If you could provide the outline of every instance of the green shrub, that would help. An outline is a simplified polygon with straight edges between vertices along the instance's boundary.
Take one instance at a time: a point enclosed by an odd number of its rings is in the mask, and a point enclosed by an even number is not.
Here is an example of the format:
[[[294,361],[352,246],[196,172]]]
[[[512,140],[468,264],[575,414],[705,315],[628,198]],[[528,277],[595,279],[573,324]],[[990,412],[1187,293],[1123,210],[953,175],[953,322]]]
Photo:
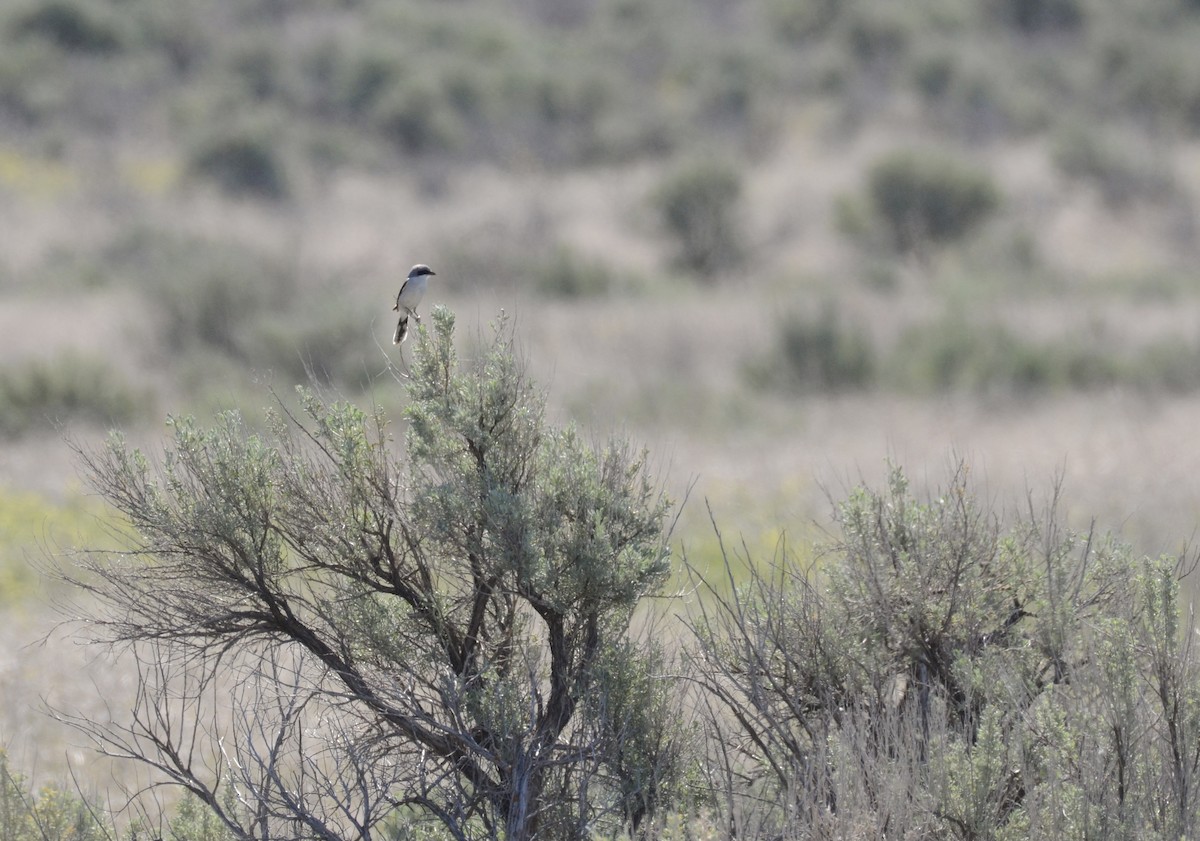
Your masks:
[[[174,354],[183,355],[198,348],[211,348],[236,359],[247,359],[260,320],[292,309],[296,302],[288,267],[261,253],[228,241],[216,241],[157,229],[136,229],[110,247],[103,258],[111,276],[141,288],[160,322],[162,341]]]
[[[1114,384],[1123,378],[1124,372],[1118,356],[1093,343],[1066,336],[1053,342],[1034,342],[1023,338],[998,323],[982,323],[954,315],[936,321],[911,327],[901,337],[890,359],[891,377],[902,387],[920,392],[967,391],[1029,392],[1065,388],[1092,388]]]
[[[13,437],[39,430],[49,430],[60,424],[83,422],[104,426],[121,425],[143,417],[149,406],[149,397],[133,388],[121,374],[97,358],[68,353],[49,361],[32,361],[0,368],[0,435]]]
[[[677,249],[677,261],[680,266],[705,278],[711,278],[719,272],[735,265],[741,260],[744,248],[741,214],[742,183],[740,173],[730,164],[703,160],[686,163],[667,176],[653,196],[653,203]]]
[[[135,526],[127,553],[88,553],[85,590],[97,595],[96,615],[119,619],[93,623],[96,643],[145,645],[152,668],[140,670],[125,713],[70,720],[97,745],[149,765],[169,784],[191,792],[239,838],[383,837],[386,825],[407,812],[439,838],[579,839],[587,826],[603,837],[633,836],[673,808],[691,761],[664,646],[652,646],[630,627],[670,577],[669,504],[647,467],[647,456],[618,439],[595,445],[571,427],[555,429],[502,320],[489,343],[460,363],[451,312],[435,306],[415,342],[406,376],[403,454],[386,415],[298,390],[303,410],[272,413],[268,432],[255,435],[237,412],[224,411],[210,429],[180,418],[162,459],[153,462],[118,436],[82,459],[93,486]],[[237,679],[228,715],[202,716],[182,732],[164,724],[163,704],[205,710],[213,684]],[[176,683],[169,664],[188,657],[189,671]],[[190,657],[198,644],[214,656]]]
[[[378,102],[372,110],[371,122],[382,138],[403,154],[416,155],[435,152],[446,153],[459,149],[465,140],[465,130],[459,117],[449,105],[435,81],[421,80],[393,86]]]
[[[1073,531],[1061,521],[1054,487],[1048,504],[1009,524],[982,503],[968,481],[969,465],[960,464],[946,488],[919,498],[898,469],[883,489],[856,488],[835,510],[836,529],[818,568],[783,552],[764,560],[725,553],[725,568],[696,587],[708,597],[693,614],[694,678],[709,704],[709,762],[720,820],[746,838],[883,837],[953,839],[1192,838],[1200,827],[1200,807],[1192,787],[1200,765],[1200,661],[1195,644],[1196,621],[1181,591],[1181,577],[1196,564],[1188,559],[1140,558],[1113,536]],[[741,577],[743,585],[730,591],[724,581]]]
[[[224,825],[213,811],[209,809],[193,794],[189,792],[180,801],[169,821],[170,838],[174,841],[234,841],[237,837]],[[230,796],[235,796],[235,792],[230,792]]]
[[[0,837],[7,841],[109,841],[120,836],[134,841],[159,836],[145,827],[141,820],[135,819],[125,829],[125,835],[118,836],[114,825],[103,808],[58,785],[48,784],[35,791],[26,775],[12,770],[6,751],[0,750]],[[169,837],[177,841],[234,841],[235,836],[189,792],[177,804],[157,817],[169,827]]]
[[[922,99],[935,129],[941,134],[963,139],[968,145],[977,146],[984,140],[1003,137],[1016,132],[1031,134],[1042,129],[1047,121],[1045,114],[1048,90],[1059,90],[1060,86],[1044,78],[1035,65],[1003,66],[995,55],[958,44],[953,50],[941,45],[925,52],[909,64],[909,75],[913,86]]]
[[[421,50],[436,42],[440,47],[419,65],[404,60],[393,39],[373,38],[364,44],[348,39],[329,39],[311,50],[302,58],[301,78],[306,79],[318,117],[352,123],[385,145],[406,156],[432,155],[526,161],[531,158],[553,165],[603,158],[615,147],[604,119],[618,94],[613,64],[595,60],[575,47],[543,39],[508,20],[443,19],[433,12],[410,21],[399,36]]]
[[[100,822],[97,809],[63,788],[48,784],[35,792],[25,775],[11,770],[7,753],[0,749],[0,836],[7,841],[107,841],[113,837],[113,827]]]
[[[698,118],[714,129],[748,129],[753,127],[756,107],[764,92],[771,89],[769,64],[754,48],[732,45],[706,57],[693,74],[696,84]]]
[[[199,143],[188,157],[187,168],[192,175],[212,182],[227,193],[276,201],[286,199],[291,191],[280,147],[283,140],[283,133],[248,127],[233,127],[219,132]]]
[[[767,353],[746,363],[744,371],[751,386],[803,392],[829,392],[878,386],[918,394],[967,393],[1023,395],[1066,390],[1087,391],[1121,385],[1151,391],[1188,392],[1200,388],[1200,349],[1195,341],[1182,336],[1163,336],[1146,345],[1123,345],[1105,334],[1076,331],[1044,339],[1031,339],[997,321],[952,314],[906,327],[894,343],[878,349],[866,327],[849,320],[830,303],[819,314],[785,313],[775,322],[775,341]]]
[[[1082,28],[1085,22],[1085,10],[1082,0],[988,0],[986,5],[994,18],[1024,34],[1034,34],[1046,32],[1073,32]]]
[[[64,95],[64,80],[59,76],[54,75],[61,62],[61,57],[55,50],[40,43],[8,43],[0,52],[0,105],[13,122],[33,126],[46,122],[55,112]]]
[[[286,81],[289,65],[288,57],[284,55],[278,42],[273,39],[249,38],[235,44],[224,61],[234,81],[251,101],[263,102],[283,100],[290,95]]]
[[[552,250],[548,257],[534,268],[534,281],[539,291],[545,295],[563,298],[581,298],[602,296],[612,290],[614,283],[613,273],[607,265],[599,260],[583,256],[565,245],[560,245]]]
[[[310,70],[328,93],[322,99],[356,117],[370,113],[380,99],[403,72],[403,61],[394,51],[363,49],[348,56],[349,51],[332,44],[327,44],[310,59]]]
[[[1200,352],[1195,341],[1178,336],[1165,336],[1143,346],[1122,346],[1104,334],[1070,333],[1043,340],[1028,339],[1001,324],[951,315],[906,329],[889,355],[885,379],[895,387],[923,393],[957,391],[1026,393],[1064,389],[1087,390],[1122,385],[1148,390],[1191,391],[1200,386]]]
[[[874,215],[882,224],[895,247],[904,251],[911,251],[929,243],[940,244],[961,239],[986,221],[999,206],[999,190],[989,176],[967,165],[930,151],[900,151],[888,155],[873,164],[868,175],[867,193]]]
[[[1122,30],[1099,48],[1097,91],[1099,100],[1159,129],[1181,129],[1191,132],[1200,131],[1200,54],[1195,50],[1195,30],[1182,26],[1173,31],[1154,32]]]
[[[836,20],[840,6],[837,0],[769,0],[765,10],[773,33],[787,41],[797,43],[821,37]]]
[[[954,83],[961,74],[960,62],[954,54],[947,52],[938,52],[924,56],[914,64],[913,81],[918,91],[928,100],[936,101],[945,98],[951,90]]]
[[[901,68],[918,35],[914,31],[915,17],[895,3],[850,3],[838,21],[841,39],[846,45],[841,49],[852,57],[857,67],[873,81],[886,80]]]
[[[870,338],[862,328],[848,324],[832,304],[815,316],[793,312],[780,317],[776,324],[776,347],[766,357],[751,364],[748,371],[751,382],[759,385],[804,391],[832,391],[867,387],[873,382],[877,369],[876,353]]]
[[[111,16],[100,11],[95,3],[87,3],[80,0],[52,0],[42,2],[15,17],[11,24],[11,30],[17,38],[35,37],[45,40],[68,52],[104,54],[118,51],[121,46],[121,37],[115,21]]]

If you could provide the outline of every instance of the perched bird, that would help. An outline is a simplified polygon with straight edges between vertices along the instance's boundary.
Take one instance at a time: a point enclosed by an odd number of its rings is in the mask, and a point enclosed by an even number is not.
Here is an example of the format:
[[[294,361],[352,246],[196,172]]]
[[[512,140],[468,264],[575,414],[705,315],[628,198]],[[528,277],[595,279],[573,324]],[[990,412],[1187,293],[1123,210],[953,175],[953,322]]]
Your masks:
[[[417,264],[412,267],[400,289],[393,310],[400,313],[398,322],[393,340],[394,344],[399,344],[406,338],[408,331],[408,322],[410,316],[420,324],[420,318],[416,312],[416,308],[426,292],[429,277],[437,274],[424,264]]]

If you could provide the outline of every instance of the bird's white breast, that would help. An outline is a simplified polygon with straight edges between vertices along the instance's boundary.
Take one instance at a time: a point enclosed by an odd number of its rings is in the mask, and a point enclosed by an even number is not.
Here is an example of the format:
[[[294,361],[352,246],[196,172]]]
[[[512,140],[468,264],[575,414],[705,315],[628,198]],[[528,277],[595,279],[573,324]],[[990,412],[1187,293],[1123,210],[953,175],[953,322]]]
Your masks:
[[[419,275],[406,279],[397,298],[397,306],[402,309],[412,309],[416,307],[426,292],[428,275]]]

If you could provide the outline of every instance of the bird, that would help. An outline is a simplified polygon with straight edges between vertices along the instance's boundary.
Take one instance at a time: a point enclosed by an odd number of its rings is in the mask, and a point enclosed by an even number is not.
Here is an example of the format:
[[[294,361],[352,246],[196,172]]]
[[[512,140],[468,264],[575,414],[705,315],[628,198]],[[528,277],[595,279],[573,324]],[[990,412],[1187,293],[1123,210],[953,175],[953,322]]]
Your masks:
[[[426,292],[429,277],[437,275],[426,264],[417,264],[412,267],[400,289],[393,310],[400,313],[393,341],[394,345],[398,345],[405,340],[408,333],[408,323],[410,316],[419,324],[420,318],[416,312],[416,308]]]

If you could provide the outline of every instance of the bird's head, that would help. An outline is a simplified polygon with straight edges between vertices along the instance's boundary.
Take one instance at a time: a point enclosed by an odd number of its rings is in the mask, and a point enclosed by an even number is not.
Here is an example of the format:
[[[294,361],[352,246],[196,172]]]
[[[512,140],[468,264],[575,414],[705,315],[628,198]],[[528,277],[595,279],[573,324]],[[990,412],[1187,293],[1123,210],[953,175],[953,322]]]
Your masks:
[[[407,276],[409,279],[421,276],[434,276],[437,274],[430,269],[428,265],[422,264],[416,264],[411,269]]]

